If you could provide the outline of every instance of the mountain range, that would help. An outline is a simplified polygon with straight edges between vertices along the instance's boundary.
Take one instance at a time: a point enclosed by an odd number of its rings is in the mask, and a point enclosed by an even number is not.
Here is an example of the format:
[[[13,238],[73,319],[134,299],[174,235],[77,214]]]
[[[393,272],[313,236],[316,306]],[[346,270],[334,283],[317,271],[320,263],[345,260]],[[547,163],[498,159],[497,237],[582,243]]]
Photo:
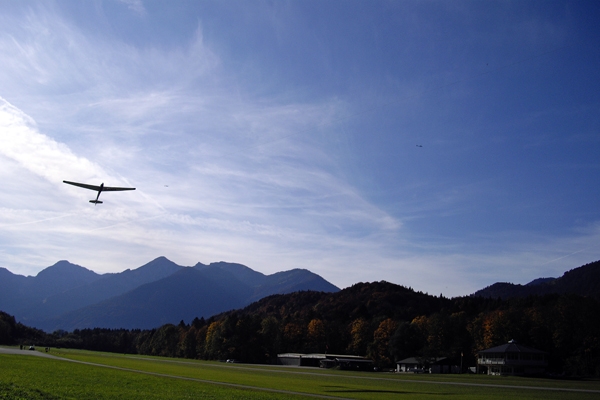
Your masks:
[[[207,318],[226,311],[243,308],[265,297],[275,294],[286,294],[302,291],[333,293],[341,291],[337,287],[315,274],[305,269],[297,269],[265,275],[241,264],[218,262],[207,265],[199,263],[192,267],[180,266],[164,257],[160,257],[138,268],[117,273],[98,274],[86,268],[64,261],[60,261],[38,273],[35,277],[17,275],[4,268],[0,268],[0,310],[13,315],[23,324],[50,332],[57,330],[71,331],[77,329],[100,327],[104,328],[151,329],[168,323],[189,322],[195,318]],[[600,260],[568,271],[560,278],[539,278],[525,285],[500,282],[473,293],[472,297],[500,298],[505,299],[535,295],[571,293],[600,299]]]
[[[70,331],[77,329],[99,327],[107,328],[150,329],[169,323],[209,317],[220,312],[244,307],[266,296],[301,291],[338,292],[338,288],[321,277],[305,269],[297,269],[265,275],[241,264],[220,262],[207,265],[199,263],[192,267],[184,267],[176,264],[164,257],[160,257],[138,268],[117,273],[99,274],[80,266],[62,260],[43,270],[34,277],[17,275],[4,268],[0,268],[0,309],[15,316],[19,322],[50,332],[59,329]]]

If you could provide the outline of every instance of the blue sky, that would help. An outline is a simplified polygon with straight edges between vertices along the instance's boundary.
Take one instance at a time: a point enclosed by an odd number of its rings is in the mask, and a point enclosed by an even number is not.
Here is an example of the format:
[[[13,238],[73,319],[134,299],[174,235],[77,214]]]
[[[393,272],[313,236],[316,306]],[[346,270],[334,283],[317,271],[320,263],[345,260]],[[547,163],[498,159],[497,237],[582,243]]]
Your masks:
[[[558,276],[570,269],[600,259],[600,73],[600,5],[593,2],[463,1],[116,1],[0,2],[0,128],[0,267],[29,276],[63,258],[100,273],[135,268],[161,255],[181,265],[219,261],[239,262],[266,274],[293,268],[307,268],[342,288],[360,282],[385,280],[437,295],[456,296],[469,294],[499,280],[523,284],[539,277]],[[103,205],[89,204],[95,193],[62,184],[66,180],[137,188],[136,192],[102,193]]]

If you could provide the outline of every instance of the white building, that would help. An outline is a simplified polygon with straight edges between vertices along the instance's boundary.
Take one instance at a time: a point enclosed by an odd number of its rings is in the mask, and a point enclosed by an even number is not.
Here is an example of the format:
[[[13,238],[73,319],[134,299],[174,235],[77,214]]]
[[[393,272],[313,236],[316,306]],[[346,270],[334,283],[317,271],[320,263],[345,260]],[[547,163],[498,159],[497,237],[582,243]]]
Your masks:
[[[486,373],[489,375],[514,375],[537,374],[544,373],[548,364],[547,357],[547,353],[542,351],[518,344],[513,339],[506,344],[488,349],[478,352],[477,369],[478,373]]]

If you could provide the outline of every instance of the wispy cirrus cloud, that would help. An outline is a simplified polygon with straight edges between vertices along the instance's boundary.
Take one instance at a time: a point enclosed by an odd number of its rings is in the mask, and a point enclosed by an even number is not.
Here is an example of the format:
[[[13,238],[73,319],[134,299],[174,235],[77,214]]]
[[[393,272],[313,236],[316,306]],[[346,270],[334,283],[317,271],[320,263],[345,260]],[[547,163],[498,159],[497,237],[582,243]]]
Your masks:
[[[552,196],[521,195],[548,177],[522,182],[521,176],[539,167],[532,160],[572,165],[572,160],[545,156],[544,151],[552,144],[545,139],[565,136],[550,129],[575,119],[559,104],[520,111],[553,96],[527,97],[550,84],[542,79],[545,69],[523,64],[566,34],[556,23],[520,15],[509,24],[479,24],[482,13],[463,4],[447,6],[450,18],[436,19],[419,4],[393,6],[383,14],[367,9],[340,24],[323,26],[315,16],[297,19],[295,5],[239,5],[254,8],[232,30],[227,18],[212,7],[194,9],[194,18],[162,19],[153,14],[162,6],[127,0],[88,7],[84,27],[77,10],[69,14],[52,3],[35,4],[0,15],[0,97],[0,139],[0,176],[7,191],[0,192],[0,260],[17,271],[35,271],[64,258],[101,272],[134,268],[162,254],[183,265],[222,260],[241,262],[265,273],[306,266],[343,287],[359,281],[388,280],[437,294],[463,295],[514,272],[515,280],[554,274],[567,260],[569,265],[595,258],[598,233],[592,217],[578,229],[543,231],[533,228],[542,221],[544,201]],[[86,203],[93,193],[61,184],[62,179],[87,180],[138,187],[132,194],[105,194],[105,208]],[[537,160],[509,143],[536,143]],[[594,106],[578,107],[577,122],[593,114]],[[591,157],[581,162],[593,169],[598,163]],[[116,8],[124,12],[117,19],[108,14]],[[383,26],[374,26],[369,18],[377,15]],[[581,131],[593,137],[593,123]],[[541,210],[536,221],[526,211]],[[478,35],[465,35],[462,23]],[[166,32],[170,40],[155,39]],[[179,30],[182,19],[190,25]]]
[[[99,166],[84,158],[76,156],[67,146],[52,139],[40,133],[34,121],[28,116],[5,100],[0,97],[0,139],[2,143],[0,154],[19,163],[22,167],[39,176],[51,181],[59,181],[61,176],[76,175],[73,171],[77,171],[77,175],[82,175],[84,170],[87,178],[97,178],[105,174]]]
[[[132,10],[133,11],[137,14],[141,16],[143,16],[146,14],[146,10],[143,4],[142,0],[117,0],[120,2],[126,5],[127,5],[128,9]]]
[[[37,124],[22,111],[5,102],[3,115],[12,126],[3,132],[13,140],[3,153],[41,178],[57,183],[63,179],[120,182],[129,180],[139,187],[135,197],[109,201],[137,206],[132,213],[120,207],[110,210],[90,210],[77,206],[75,218],[67,217],[64,209],[48,215],[30,214],[12,209],[11,231],[40,237],[39,241],[50,241],[49,236],[53,231],[57,250],[69,235],[76,235],[84,250],[68,249],[82,259],[108,245],[113,249],[99,258],[96,268],[108,270],[107,263],[119,259],[127,263],[146,262],[148,257],[173,252],[193,264],[201,257],[249,262],[273,273],[285,265],[292,267],[301,265],[298,259],[311,252],[315,263],[319,252],[351,246],[338,239],[323,240],[322,235],[332,233],[350,237],[359,235],[365,224],[373,229],[398,229],[398,222],[366,201],[350,186],[328,169],[333,166],[325,148],[318,149],[319,137],[311,138],[313,127],[326,125],[344,109],[338,101],[301,104],[264,99],[259,102],[208,84],[206,91],[196,89],[212,79],[205,74],[217,73],[218,60],[203,43],[200,29],[186,47],[165,52],[155,49],[138,50],[119,43],[108,43],[74,33],[72,26],[34,14],[30,16],[28,32],[20,41],[3,44],[3,51],[20,60],[18,65],[28,67],[28,74],[38,75],[37,84],[54,81],[60,94],[52,104],[36,89],[17,98],[43,98],[45,103],[31,108],[41,121]],[[66,87],[52,78],[65,75],[64,63],[67,59],[81,76],[73,81],[87,83],[71,93],[60,93]],[[60,61],[47,64],[42,61],[53,53],[51,43],[63,43],[69,38],[70,52],[53,52]],[[62,188],[83,199],[89,194],[76,188]],[[44,23],[56,29],[40,38],[36,32],[45,32]],[[145,249],[133,257],[127,246]],[[47,222],[60,221],[60,225],[50,229]],[[56,257],[56,251],[46,249],[49,258]],[[53,133],[71,146],[52,138]],[[290,261],[280,260],[287,251]],[[307,246],[315,250],[301,250]]]

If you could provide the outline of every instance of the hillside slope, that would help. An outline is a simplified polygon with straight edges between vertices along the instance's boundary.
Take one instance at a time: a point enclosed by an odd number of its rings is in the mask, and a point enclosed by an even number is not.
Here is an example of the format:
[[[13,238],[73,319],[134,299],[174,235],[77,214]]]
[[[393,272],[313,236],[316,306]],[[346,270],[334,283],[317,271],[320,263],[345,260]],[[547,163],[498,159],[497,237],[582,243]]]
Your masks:
[[[525,285],[506,283],[496,283],[474,293],[472,296],[507,299],[512,298],[520,298],[533,295],[556,294],[574,294],[592,297],[596,299],[600,299],[600,261],[596,261],[563,273],[563,276],[555,279],[549,278],[539,278]]]

